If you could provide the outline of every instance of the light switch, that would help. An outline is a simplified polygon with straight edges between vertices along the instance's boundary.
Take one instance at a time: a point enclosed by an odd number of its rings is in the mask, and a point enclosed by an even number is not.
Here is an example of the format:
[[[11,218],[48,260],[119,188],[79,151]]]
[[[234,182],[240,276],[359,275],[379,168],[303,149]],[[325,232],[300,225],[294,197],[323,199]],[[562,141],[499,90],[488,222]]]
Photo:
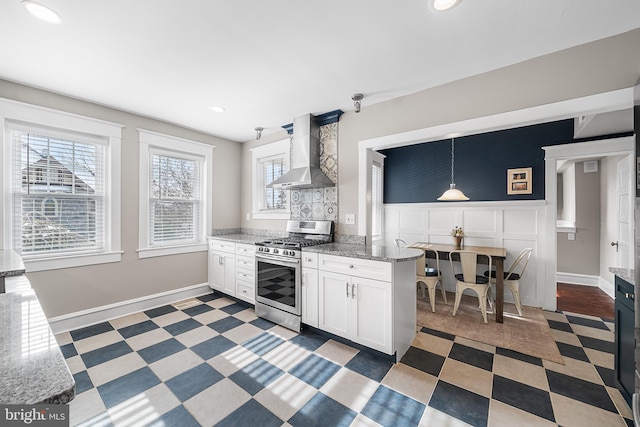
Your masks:
[[[356,224],[355,223],[355,214],[346,214],[345,217],[345,224],[350,225]]]

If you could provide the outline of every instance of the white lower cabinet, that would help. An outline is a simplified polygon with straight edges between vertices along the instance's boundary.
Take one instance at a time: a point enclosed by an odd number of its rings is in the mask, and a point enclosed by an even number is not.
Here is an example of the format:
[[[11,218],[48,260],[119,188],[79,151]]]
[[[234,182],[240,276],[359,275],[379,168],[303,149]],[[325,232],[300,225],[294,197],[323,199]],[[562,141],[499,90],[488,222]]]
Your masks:
[[[313,268],[308,268],[302,267],[302,323],[318,328],[318,270]]]
[[[387,354],[393,354],[393,345],[392,328],[393,324],[392,309],[393,305],[392,296],[392,284],[388,282],[327,271],[319,270],[318,290],[319,302],[319,329],[335,334],[371,348],[381,351]]]
[[[225,293],[230,295],[235,296],[235,275],[236,271],[235,262],[235,255],[236,254],[209,249],[208,272],[208,281],[211,288]]]

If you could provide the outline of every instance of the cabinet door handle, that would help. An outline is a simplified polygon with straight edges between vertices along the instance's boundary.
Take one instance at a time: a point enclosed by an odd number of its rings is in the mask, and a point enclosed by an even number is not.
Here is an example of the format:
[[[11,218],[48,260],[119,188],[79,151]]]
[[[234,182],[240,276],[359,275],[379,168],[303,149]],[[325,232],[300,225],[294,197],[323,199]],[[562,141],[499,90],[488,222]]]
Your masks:
[[[347,281],[346,286],[346,296],[348,299],[349,295],[349,284]]]
[[[633,293],[625,293],[625,297],[628,299],[634,300],[635,298],[635,294]]]
[[[355,298],[355,284],[350,285],[352,286],[352,299]]]

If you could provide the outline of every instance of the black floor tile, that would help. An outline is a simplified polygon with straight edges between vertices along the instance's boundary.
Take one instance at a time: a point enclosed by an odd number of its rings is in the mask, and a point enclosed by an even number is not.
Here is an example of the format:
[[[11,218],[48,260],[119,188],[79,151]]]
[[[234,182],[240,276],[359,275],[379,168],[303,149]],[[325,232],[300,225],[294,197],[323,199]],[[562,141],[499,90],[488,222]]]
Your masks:
[[[200,425],[186,409],[181,405],[180,405],[159,417],[151,423],[150,422],[149,427],[201,427]]]
[[[347,368],[375,381],[379,382],[384,378],[387,373],[393,366],[393,362],[373,355],[364,351],[361,351],[353,357],[345,366]]]
[[[234,342],[221,335],[212,338],[201,343],[197,344],[190,348],[193,352],[197,354],[206,361],[236,346]]]
[[[599,339],[588,337],[578,335],[578,339],[579,339],[583,347],[600,351],[612,354],[616,353],[615,352],[615,346],[614,342],[601,340]]]
[[[274,323],[262,318],[258,318],[256,319],[255,319],[250,322],[249,323],[261,329],[266,330],[270,329],[275,326],[275,323]]]
[[[129,345],[124,341],[121,341],[81,354],[81,357],[87,369],[124,355],[133,352]]]
[[[267,427],[280,427],[284,422],[281,420],[255,400],[251,399],[246,403],[226,417],[214,426],[219,427],[235,427],[244,426]]]
[[[196,298],[199,300],[206,303],[207,302],[218,299],[224,297],[224,294],[217,292],[212,292],[212,293],[198,297]]]
[[[499,347],[496,347],[496,354],[502,355],[538,366],[543,366],[542,359],[532,356],[528,355],[512,350]]]
[[[118,331],[125,339],[159,328],[159,326],[152,321],[148,320],[143,322],[118,329]]]
[[[284,340],[274,335],[267,332],[261,334],[242,343],[242,346],[260,356],[261,356],[279,346],[285,342]]]
[[[442,356],[414,347],[410,347],[401,360],[401,363],[430,374],[437,377],[439,375],[446,358]]]
[[[549,392],[515,381],[496,375],[494,374],[492,394],[492,398],[501,402],[546,419],[555,423],[555,419]]]
[[[138,354],[144,359],[147,364],[150,364],[154,362],[176,353],[187,348],[181,343],[173,338],[166,340],[148,347],[138,350]]]
[[[573,333],[573,331],[570,324],[568,323],[553,320],[547,319],[550,328],[556,330],[571,333]]]
[[[151,318],[158,317],[162,315],[177,311],[177,309],[171,305],[167,305],[153,309],[145,311],[144,312],[147,316]]]
[[[442,338],[447,339],[452,341],[455,339],[455,335],[453,335],[443,332],[424,327],[422,327],[420,331],[421,332],[436,336]]]
[[[153,387],[161,382],[147,366],[107,383],[97,387],[97,389],[106,407],[110,408],[125,401],[130,398]]]
[[[614,370],[599,366],[595,365],[594,366],[597,371],[603,382],[606,386],[615,388],[616,387],[614,381]]]
[[[98,324],[72,331],[69,333],[74,341],[78,341],[86,338],[104,333],[110,331],[114,330],[113,326],[108,322],[104,322]]]
[[[312,352],[324,344],[329,340],[327,337],[322,336],[315,333],[306,331],[295,337],[289,340],[289,342],[293,343],[303,348]]]
[[[65,345],[60,346],[61,351],[65,359],[78,355],[77,351],[74,344],[70,343]]]
[[[588,358],[582,347],[575,346],[561,342],[557,342],[557,346],[562,356],[567,357],[585,362],[589,362]]]
[[[163,327],[165,330],[174,336],[184,333],[197,328],[203,326],[201,323],[191,318],[183,320]]]
[[[238,313],[238,312],[243,311],[250,307],[246,305],[241,303],[235,303],[221,308],[219,309],[231,315]]]
[[[318,427],[348,427],[356,417],[357,413],[321,393],[317,393],[314,397],[301,408],[288,422],[294,427],[307,427],[311,426]]]
[[[429,403],[429,406],[467,423],[475,427],[486,427],[488,422],[489,399],[441,380],[437,384]]]
[[[314,354],[311,354],[290,370],[289,373],[317,389],[321,388],[333,375],[341,369],[340,366],[328,360]]]
[[[208,324],[207,326],[219,333],[223,333],[245,323],[242,321],[232,316],[229,316],[224,318]]]
[[[379,424],[383,426],[406,427],[413,427],[418,425],[426,407],[425,405],[417,401],[384,386],[380,385],[374,394],[362,410],[361,413]]]
[[[195,306],[187,308],[183,310],[182,311],[190,316],[194,316],[205,313],[216,309],[207,304],[200,304]]]
[[[593,328],[605,330],[610,331],[606,324],[600,320],[588,319],[576,316],[566,315],[568,321],[573,324],[585,326]]]
[[[454,343],[448,357],[455,360],[492,372],[494,354],[457,343]]]
[[[590,405],[616,413],[618,413],[604,386],[599,385],[573,377],[552,371],[548,370],[546,372],[551,392],[557,393],[569,398],[577,400]]]
[[[203,363],[182,373],[164,382],[167,386],[182,403],[211,386],[225,377],[207,363]]]
[[[248,393],[253,396],[285,373],[282,370],[262,359],[258,359],[228,377],[230,379]]]
[[[85,391],[92,389],[94,386],[89,376],[87,371],[85,370],[72,375],[74,379],[76,386],[75,392],[77,396]]]

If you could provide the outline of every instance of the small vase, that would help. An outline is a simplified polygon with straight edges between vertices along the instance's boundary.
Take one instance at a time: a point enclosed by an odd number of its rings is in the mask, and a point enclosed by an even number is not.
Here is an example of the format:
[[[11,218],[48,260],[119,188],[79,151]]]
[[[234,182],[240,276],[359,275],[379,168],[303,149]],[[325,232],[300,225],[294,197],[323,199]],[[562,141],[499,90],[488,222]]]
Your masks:
[[[462,241],[463,237],[461,236],[453,236],[455,244],[455,249],[461,249],[462,247]]]

